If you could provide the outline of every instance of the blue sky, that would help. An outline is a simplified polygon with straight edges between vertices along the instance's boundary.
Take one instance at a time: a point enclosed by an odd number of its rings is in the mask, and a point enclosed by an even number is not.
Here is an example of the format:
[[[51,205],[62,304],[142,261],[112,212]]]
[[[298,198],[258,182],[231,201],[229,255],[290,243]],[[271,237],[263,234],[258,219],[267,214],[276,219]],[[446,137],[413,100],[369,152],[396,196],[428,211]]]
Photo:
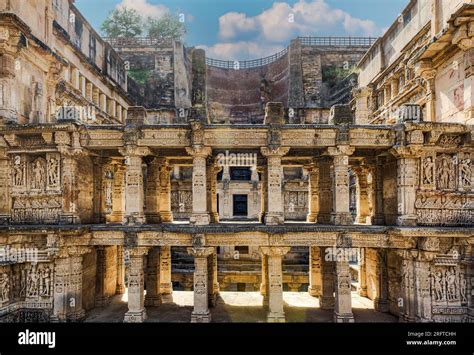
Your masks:
[[[300,35],[327,36],[378,36],[393,22],[404,7],[408,4],[408,0],[291,0],[287,1],[255,0],[76,0],[76,5],[96,29],[100,32],[100,26],[110,11],[119,6],[133,7],[144,16],[160,17],[166,12],[185,14],[188,33],[185,40],[187,46],[198,46],[206,49],[208,56],[220,59],[235,60],[251,59],[269,55],[286,47],[291,39]]]

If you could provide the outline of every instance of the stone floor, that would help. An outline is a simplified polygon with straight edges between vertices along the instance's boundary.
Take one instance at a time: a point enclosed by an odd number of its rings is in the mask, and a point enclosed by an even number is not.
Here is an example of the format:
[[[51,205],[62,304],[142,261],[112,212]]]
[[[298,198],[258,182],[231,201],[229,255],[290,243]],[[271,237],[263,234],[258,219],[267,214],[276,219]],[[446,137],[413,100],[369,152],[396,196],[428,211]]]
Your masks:
[[[217,306],[211,309],[213,322],[266,322],[266,312],[262,305],[262,297],[259,292],[221,292]],[[302,292],[284,292],[285,311],[287,322],[333,322],[333,312],[319,309],[319,300],[306,293]],[[188,291],[173,291],[172,302],[163,304],[159,307],[147,307],[148,322],[190,322],[193,303],[193,293]],[[111,304],[104,309],[94,309],[88,312],[85,322],[122,322],[127,309],[127,294],[113,297]],[[366,298],[362,298],[353,291],[352,296],[353,311],[356,322],[398,322],[398,318],[391,315],[374,311],[372,301]]]

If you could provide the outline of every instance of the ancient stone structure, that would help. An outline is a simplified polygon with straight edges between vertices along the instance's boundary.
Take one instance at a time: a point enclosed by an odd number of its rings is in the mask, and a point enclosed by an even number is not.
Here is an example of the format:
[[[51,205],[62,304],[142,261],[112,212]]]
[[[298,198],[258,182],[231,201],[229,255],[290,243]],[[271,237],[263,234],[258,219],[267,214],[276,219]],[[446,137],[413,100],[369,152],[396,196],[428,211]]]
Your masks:
[[[92,308],[107,307],[113,296],[128,291],[128,310],[124,315],[125,322],[144,322],[148,308],[170,301],[176,286],[195,292],[191,322],[209,322],[220,291],[235,284],[261,291],[270,322],[284,322],[283,290],[304,291],[319,299],[320,308],[334,310],[334,322],[354,322],[351,291],[373,300],[375,309],[411,322],[473,322],[474,214],[472,91],[474,4],[464,1],[413,0],[385,36],[374,42],[369,39],[298,38],[283,53],[253,62],[224,62],[207,59],[203,50],[184,48],[178,43],[160,45],[139,39],[103,41],[74,7],[73,1],[21,2],[0,0],[0,320],[7,322],[50,322],[81,321]],[[349,79],[330,84],[324,74],[325,67],[359,61],[359,81],[350,106],[344,106],[355,83]],[[150,51],[153,58],[152,81],[141,84],[128,79],[125,61],[142,63]],[[177,258],[193,260],[189,273],[176,271]],[[253,272],[235,272],[234,267],[243,269],[248,261]],[[140,84],[150,88],[145,99],[140,94]]]

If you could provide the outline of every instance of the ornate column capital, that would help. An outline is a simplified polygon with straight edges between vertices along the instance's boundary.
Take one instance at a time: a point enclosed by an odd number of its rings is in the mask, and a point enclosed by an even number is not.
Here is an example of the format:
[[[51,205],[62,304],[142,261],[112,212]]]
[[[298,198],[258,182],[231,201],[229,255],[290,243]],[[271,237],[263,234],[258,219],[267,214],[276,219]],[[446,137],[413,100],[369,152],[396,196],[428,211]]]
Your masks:
[[[209,256],[213,254],[214,252],[214,247],[201,247],[197,248],[193,247],[188,247],[187,250],[188,254],[196,258],[204,258]]]
[[[338,156],[351,156],[354,152],[356,147],[352,147],[348,145],[337,145],[339,146],[332,147],[328,147],[326,153],[327,151],[327,155],[335,157]]]
[[[285,255],[289,252],[291,248],[289,247],[260,247],[260,250],[264,255],[269,256],[275,257],[277,256],[281,257]]]
[[[151,150],[147,147],[141,147],[134,145],[126,145],[125,147],[117,149],[122,156],[127,157],[133,156],[138,157],[142,157],[147,156],[152,154]]]
[[[266,147],[261,147],[261,151],[262,155],[268,158],[269,157],[281,157],[289,153],[290,149],[289,147],[280,147],[276,148]]]
[[[142,257],[148,254],[148,252],[150,248],[146,247],[136,247],[134,248],[126,249],[128,252],[130,257]]]
[[[185,148],[187,153],[188,154],[194,157],[196,157],[207,158],[212,152],[212,148],[207,146],[198,145],[194,145],[194,146]]]

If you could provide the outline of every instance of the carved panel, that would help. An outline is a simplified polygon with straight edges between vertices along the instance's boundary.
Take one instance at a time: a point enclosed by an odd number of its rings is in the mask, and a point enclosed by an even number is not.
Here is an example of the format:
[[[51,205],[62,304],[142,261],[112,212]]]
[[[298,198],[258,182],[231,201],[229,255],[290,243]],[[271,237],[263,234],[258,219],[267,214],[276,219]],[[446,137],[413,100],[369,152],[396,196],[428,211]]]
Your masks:
[[[474,224],[474,194],[448,193],[437,193],[432,191],[430,192],[418,192],[415,204],[417,211],[419,225],[469,225]]]

